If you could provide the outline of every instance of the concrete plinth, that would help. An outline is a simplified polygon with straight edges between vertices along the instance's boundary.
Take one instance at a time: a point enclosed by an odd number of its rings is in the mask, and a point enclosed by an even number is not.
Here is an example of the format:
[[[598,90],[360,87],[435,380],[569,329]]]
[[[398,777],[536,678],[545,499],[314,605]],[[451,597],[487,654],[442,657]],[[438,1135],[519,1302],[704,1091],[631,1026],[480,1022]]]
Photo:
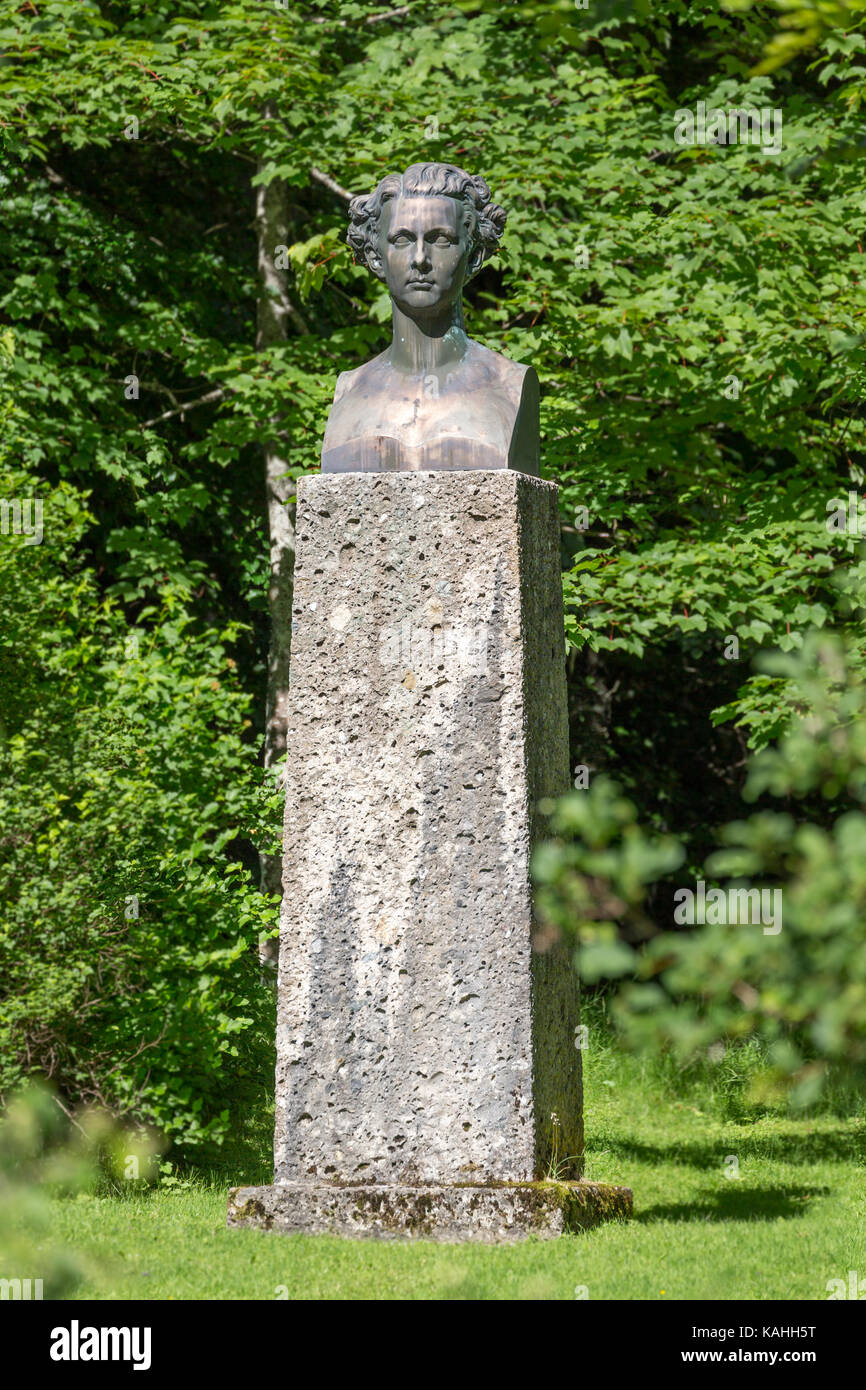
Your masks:
[[[568,787],[568,751],[556,486],[512,471],[322,475],[299,483],[290,693],[291,703],[278,997],[275,1185],[234,1203],[234,1223],[241,1206],[277,1229],[381,1233],[384,1209],[394,1232],[455,1239],[514,1239],[517,1231],[565,1229],[563,1207],[531,1184],[544,1178],[579,1179],[583,1152],[577,982],[566,953],[533,951],[529,853],[541,827],[536,803]]]
[[[543,1182],[484,1186],[471,1184],[421,1187],[384,1185],[335,1187],[324,1184],[292,1184],[231,1189],[227,1222],[230,1227],[249,1226],[291,1234],[329,1233],[354,1238],[394,1239],[411,1238],[451,1242],[512,1243],[530,1236],[546,1239],[587,1229],[604,1220],[630,1217],[633,1197],[628,1188],[583,1182]]]

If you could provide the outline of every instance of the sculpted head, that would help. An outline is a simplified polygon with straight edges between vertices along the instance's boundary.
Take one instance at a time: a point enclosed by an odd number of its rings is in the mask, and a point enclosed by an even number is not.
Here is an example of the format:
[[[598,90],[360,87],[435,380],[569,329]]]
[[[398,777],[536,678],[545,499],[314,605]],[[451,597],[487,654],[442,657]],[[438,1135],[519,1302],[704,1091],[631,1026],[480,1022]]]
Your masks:
[[[346,240],[353,249],[356,263],[365,264],[387,286],[393,300],[414,318],[439,315],[459,303],[463,285],[496,250],[506,222],[506,211],[492,202],[487,182],[447,163],[421,163],[410,166],[402,175],[386,175],[371,194],[354,198],[349,207],[350,226]]]

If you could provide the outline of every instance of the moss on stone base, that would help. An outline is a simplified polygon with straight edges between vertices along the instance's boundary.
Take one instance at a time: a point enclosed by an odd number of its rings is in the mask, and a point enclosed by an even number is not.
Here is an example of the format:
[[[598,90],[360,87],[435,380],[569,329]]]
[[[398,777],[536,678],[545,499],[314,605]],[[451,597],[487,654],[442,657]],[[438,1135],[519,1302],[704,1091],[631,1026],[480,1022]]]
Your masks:
[[[545,1181],[466,1183],[438,1186],[317,1184],[281,1184],[269,1187],[231,1189],[227,1223],[283,1232],[323,1233],[384,1239],[430,1239],[440,1241],[512,1242],[533,1235],[544,1239],[584,1230],[604,1220],[629,1218],[633,1209],[630,1189],[588,1182]]]

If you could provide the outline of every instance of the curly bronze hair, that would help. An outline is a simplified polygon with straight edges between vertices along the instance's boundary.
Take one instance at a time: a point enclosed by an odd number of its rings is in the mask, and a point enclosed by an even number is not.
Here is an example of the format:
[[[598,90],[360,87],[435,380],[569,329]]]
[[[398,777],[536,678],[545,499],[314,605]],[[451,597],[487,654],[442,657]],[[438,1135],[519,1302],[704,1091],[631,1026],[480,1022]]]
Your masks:
[[[354,197],[349,206],[349,225],[347,241],[353,251],[355,263],[369,265],[368,252],[372,247],[383,205],[391,199],[402,196],[447,196],[462,202],[465,208],[464,225],[470,234],[469,274],[474,274],[488,257],[496,251],[504,229],[507,216],[505,209],[491,201],[490,189],[483,178],[471,175],[454,165],[445,163],[418,163],[412,165],[402,174],[391,174],[384,177],[370,194]]]

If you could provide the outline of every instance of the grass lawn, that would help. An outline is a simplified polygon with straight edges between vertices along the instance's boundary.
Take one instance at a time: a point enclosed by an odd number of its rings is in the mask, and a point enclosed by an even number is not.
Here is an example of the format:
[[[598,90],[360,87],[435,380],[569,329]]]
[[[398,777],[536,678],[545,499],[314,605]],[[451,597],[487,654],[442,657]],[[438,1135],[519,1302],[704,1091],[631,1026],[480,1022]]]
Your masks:
[[[838,1113],[799,1118],[765,1112],[750,1115],[707,1077],[689,1086],[664,1069],[621,1054],[598,1028],[590,1036],[602,1040],[586,1054],[587,1177],[632,1186],[635,1198],[635,1219],[554,1241],[530,1240],[513,1247],[440,1246],[429,1242],[398,1244],[225,1230],[226,1189],[232,1183],[268,1183],[267,1121],[257,1123],[247,1147],[222,1158],[219,1170],[187,1174],[181,1187],[119,1196],[83,1195],[52,1201],[51,1243],[73,1250],[86,1275],[71,1297],[114,1299],[272,1299],[278,1296],[311,1299],[765,1299],[824,1300],[830,1278],[866,1277],[866,1140],[862,1105],[839,1104]]]

